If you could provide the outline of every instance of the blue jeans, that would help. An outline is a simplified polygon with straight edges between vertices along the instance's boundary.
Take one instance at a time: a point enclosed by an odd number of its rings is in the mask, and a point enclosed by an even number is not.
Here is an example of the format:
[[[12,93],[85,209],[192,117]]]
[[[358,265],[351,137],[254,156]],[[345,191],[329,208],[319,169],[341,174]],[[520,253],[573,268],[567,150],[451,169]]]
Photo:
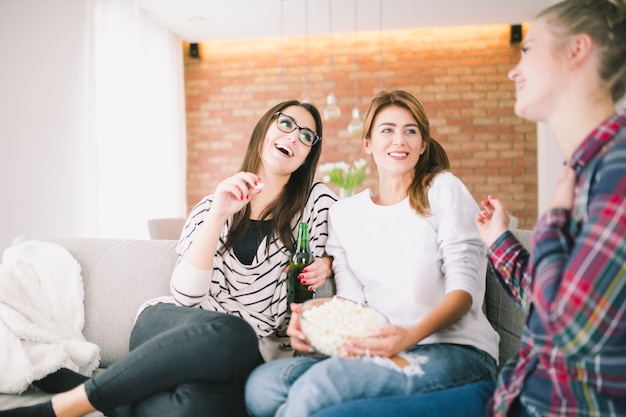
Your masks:
[[[85,389],[89,400],[94,407],[110,417],[129,416],[207,417],[245,416],[243,389],[245,379],[251,370],[262,361],[258,348],[258,340],[251,326],[240,317],[188,307],[181,307],[169,304],[157,304],[146,309],[139,316],[131,334],[130,352],[111,366],[85,383]]]
[[[245,396],[248,413],[254,417],[286,416],[290,417],[309,416],[325,408],[333,405],[360,399],[397,395],[409,395],[437,391],[477,381],[495,381],[497,370],[495,360],[485,352],[472,347],[449,344],[416,345],[407,351],[413,358],[417,355],[427,358],[427,362],[419,365],[423,371],[422,375],[416,372],[416,367],[410,365],[401,369],[385,358],[359,359],[346,359],[335,357],[324,359],[308,356],[303,356],[276,360],[262,365],[254,370],[247,381]]]
[[[487,413],[487,404],[492,395],[496,385],[489,381],[482,381],[428,393],[404,396],[393,396],[370,399],[359,400],[328,407],[313,415],[313,417],[389,417],[485,417]]]
[[[495,390],[495,382],[482,381],[444,390],[407,396],[394,396],[360,400],[337,405],[326,408],[311,417],[351,417],[355,416],[366,417],[484,417],[488,414],[487,405]],[[533,417],[529,411],[521,405],[519,401],[515,401],[507,414],[510,417]]]

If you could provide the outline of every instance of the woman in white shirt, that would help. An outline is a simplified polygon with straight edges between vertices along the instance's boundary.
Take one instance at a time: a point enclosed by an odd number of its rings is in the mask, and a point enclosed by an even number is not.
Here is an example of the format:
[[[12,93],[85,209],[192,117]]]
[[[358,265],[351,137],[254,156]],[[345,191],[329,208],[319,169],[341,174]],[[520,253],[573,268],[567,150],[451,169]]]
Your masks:
[[[325,248],[332,257],[338,296],[371,306],[382,312],[392,324],[375,331],[376,340],[350,342],[343,347],[343,356],[324,359],[310,355],[284,359],[265,364],[253,371],[246,385],[246,403],[249,413],[255,417],[272,416],[305,417],[332,405],[357,399],[435,391],[483,380],[494,381],[497,373],[498,336],[487,320],[482,310],[485,287],[486,251],[474,221],[479,207],[464,184],[449,171],[449,162],[443,147],[430,136],[428,119],[422,106],[416,98],[404,91],[382,92],[371,103],[365,118],[362,141],[366,153],[372,156],[378,171],[378,194],[368,190],[332,205],[329,214],[329,237]],[[289,334],[294,348],[303,352],[314,352],[299,329],[299,306],[294,305]]]

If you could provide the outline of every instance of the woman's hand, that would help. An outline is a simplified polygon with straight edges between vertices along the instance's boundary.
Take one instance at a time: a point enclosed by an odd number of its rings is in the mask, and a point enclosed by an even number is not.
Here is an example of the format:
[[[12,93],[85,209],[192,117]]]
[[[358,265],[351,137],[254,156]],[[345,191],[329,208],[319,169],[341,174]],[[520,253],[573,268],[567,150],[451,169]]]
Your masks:
[[[328,257],[315,258],[314,262],[306,266],[298,277],[300,279],[300,283],[307,286],[309,291],[313,291],[316,290],[323,285],[326,279],[332,275],[332,258],[327,256]]]
[[[260,179],[256,174],[245,172],[240,172],[219,183],[216,188],[210,210],[206,214],[199,232],[194,237],[193,243],[184,255],[185,260],[198,269],[213,270],[213,259],[222,230],[224,224],[229,216],[239,211],[250,202],[250,197],[261,192]]]
[[[572,210],[574,205],[574,190],[576,182],[576,175],[574,170],[567,165],[561,177],[557,183],[556,188],[551,201],[550,208],[555,208],[568,210]]]
[[[301,330],[299,318],[302,304],[295,303],[291,303],[290,307],[291,309],[291,314],[287,331],[287,335],[290,336],[290,342],[293,349],[305,353],[314,353],[315,349],[311,346]]]
[[[351,339],[342,347],[342,356],[350,358],[373,356],[389,357],[392,358],[399,353],[415,344],[408,330],[402,327],[395,325],[388,325],[375,329],[369,336],[372,338],[367,340]]]
[[[508,230],[508,226],[510,219],[508,212],[499,200],[490,195],[486,199],[481,201],[484,210],[477,214],[475,219],[480,233],[481,238],[488,247],[492,245],[502,234]]]
[[[251,196],[258,194],[262,191],[262,185],[260,177],[253,173],[247,172],[240,172],[225,179],[218,184],[214,193],[214,198],[211,207],[211,212],[222,217],[227,217],[241,210],[244,206],[250,202]]]

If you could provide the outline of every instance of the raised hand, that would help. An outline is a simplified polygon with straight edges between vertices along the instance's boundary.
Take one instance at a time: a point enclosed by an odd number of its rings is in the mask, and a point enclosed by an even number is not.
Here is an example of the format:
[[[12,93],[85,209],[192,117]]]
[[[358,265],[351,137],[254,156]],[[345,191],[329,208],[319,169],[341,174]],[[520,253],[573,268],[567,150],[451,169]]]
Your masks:
[[[481,238],[486,245],[489,246],[508,229],[510,217],[506,209],[500,201],[491,195],[487,195],[487,199],[481,201],[484,210],[477,214],[475,219],[480,233]]]
[[[248,172],[240,172],[225,179],[219,183],[215,191],[211,209],[216,214],[227,217],[241,210],[244,206],[250,202],[251,196],[258,194],[262,191],[262,183],[260,178],[255,174]]]

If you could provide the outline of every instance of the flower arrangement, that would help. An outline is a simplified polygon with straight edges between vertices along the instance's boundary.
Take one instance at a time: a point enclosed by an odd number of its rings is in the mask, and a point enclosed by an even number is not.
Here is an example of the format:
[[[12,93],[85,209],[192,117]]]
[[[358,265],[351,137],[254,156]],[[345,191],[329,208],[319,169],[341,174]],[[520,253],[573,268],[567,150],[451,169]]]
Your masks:
[[[340,194],[340,198],[344,198],[353,195],[355,188],[359,186],[363,182],[365,174],[369,173],[369,169],[367,166],[367,162],[363,159],[355,160],[352,165],[342,161],[340,162],[322,164],[319,168],[320,171],[323,175],[323,181],[334,184],[339,187]]]

